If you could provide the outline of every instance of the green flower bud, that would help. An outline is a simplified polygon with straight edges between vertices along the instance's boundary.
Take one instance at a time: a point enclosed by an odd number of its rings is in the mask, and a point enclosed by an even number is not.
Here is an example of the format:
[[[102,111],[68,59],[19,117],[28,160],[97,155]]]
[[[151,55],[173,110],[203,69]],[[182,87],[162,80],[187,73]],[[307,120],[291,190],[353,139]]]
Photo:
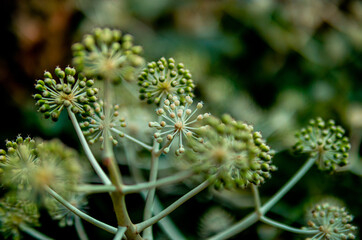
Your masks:
[[[173,70],[175,65],[175,60],[171,58],[167,60],[164,58],[162,58],[156,62],[151,62],[147,64],[147,68],[144,69],[138,78],[140,87],[142,86],[139,91],[140,93],[140,99],[145,100],[149,103],[156,103],[157,105],[167,97],[177,95],[183,105],[185,102],[183,101],[186,96],[194,97],[193,93],[194,85],[192,80],[187,81],[184,79],[189,79],[189,71],[183,68],[183,64],[179,65],[178,71]],[[155,87],[148,88],[151,85]]]
[[[335,126],[335,122],[333,120],[329,120],[326,124],[322,118],[318,118],[314,120],[310,120],[307,128],[300,131],[296,133],[297,141],[293,148],[296,152],[301,153],[305,153],[310,154],[311,157],[315,157],[317,159],[316,163],[321,170],[332,172],[341,166],[345,166],[347,163],[348,153],[347,153],[350,147],[349,141],[347,137],[343,135],[345,132],[343,128],[339,126]],[[307,131],[310,134],[306,134]]]
[[[142,48],[138,46],[133,46],[132,37],[129,35],[122,36],[121,32],[117,30],[112,30],[108,28],[95,28],[93,33],[84,37],[81,43],[73,44],[73,63],[79,71],[81,71],[87,76],[95,77],[98,79],[106,79],[112,81],[113,84],[117,84],[123,81],[133,81],[138,67],[142,65],[144,62],[143,58],[138,55],[142,52]]]
[[[55,74],[59,79],[59,84],[54,79],[48,78],[52,75],[46,71],[45,75],[48,77],[43,80],[45,81],[37,80],[38,84],[34,87],[42,94],[34,94],[33,96],[37,101],[37,106],[39,107],[39,111],[43,113],[45,118],[50,118],[54,121],[58,120],[61,111],[65,108],[70,108],[75,113],[90,112],[84,109],[84,107],[88,102],[93,102],[97,99],[95,95],[98,93],[98,89],[90,87],[94,84],[92,80],[87,81],[85,77],[81,75],[78,75],[78,81],[74,77],[76,73],[74,68],[68,67],[63,71],[58,66],[55,70]]]
[[[319,232],[314,235],[312,239],[321,239],[325,240],[332,239],[355,239],[355,235],[354,233],[358,228],[350,224],[353,219],[353,217],[348,213],[344,207],[336,206],[331,204],[327,202],[323,202],[323,203],[315,205],[308,217],[309,217],[307,230],[316,230]]]
[[[194,151],[186,151],[185,161],[189,163],[193,163],[196,168],[207,178],[216,174],[215,186],[219,188],[247,188],[250,184],[259,185],[265,182],[265,178],[271,178],[270,172],[276,170],[275,166],[271,164],[272,154],[269,147],[265,143],[260,132],[253,132],[253,127],[242,122],[235,121],[230,115],[224,115],[221,120],[214,117],[208,117],[206,120],[209,126],[198,133],[203,139],[203,141],[191,141],[190,146]]]
[[[104,145],[105,133],[110,133],[111,134],[110,138],[115,146],[119,142],[116,140],[117,136],[123,137],[124,133],[120,130],[126,126],[123,117],[119,116],[118,105],[112,106],[112,109],[110,111],[110,116],[106,117],[104,111],[104,104],[102,100],[98,102],[94,102],[92,107],[89,105],[84,105],[85,112],[83,114],[85,121],[80,123],[83,133],[86,137],[89,143],[92,144],[96,143],[98,141],[102,142],[101,149],[104,149]]]

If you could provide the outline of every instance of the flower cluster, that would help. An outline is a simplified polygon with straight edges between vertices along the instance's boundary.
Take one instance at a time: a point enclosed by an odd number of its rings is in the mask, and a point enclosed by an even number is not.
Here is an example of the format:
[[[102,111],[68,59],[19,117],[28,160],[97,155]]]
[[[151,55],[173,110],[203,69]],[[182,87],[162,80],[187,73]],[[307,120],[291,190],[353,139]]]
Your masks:
[[[36,197],[44,192],[44,186],[50,186],[59,192],[65,192],[71,189],[81,176],[81,169],[78,162],[78,156],[76,151],[65,146],[58,140],[46,141],[41,143],[30,138],[23,139],[22,137],[18,137],[15,141],[6,141],[7,151],[0,149],[0,157],[1,161],[0,165],[1,179],[1,183],[10,188],[18,193],[18,197],[25,197],[23,198]]]
[[[233,216],[228,212],[222,208],[220,207],[212,207],[201,217],[199,227],[199,234],[202,239],[205,239],[220,232],[230,226],[234,224],[235,220]]]
[[[50,197],[46,199],[44,204],[47,209],[49,214],[52,218],[52,219],[60,221],[59,222],[59,226],[61,227],[70,226],[74,224],[74,222],[76,215],[67,208],[62,204],[61,205],[58,201],[51,197]],[[75,192],[66,192],[68,193],[62,195],[62,197],[68,201],[71,205],[84,212],[87,207],[87,200],[84,194]]]
[[[72,112],[82,114],[82,116],[88,116],[92,110],[88,103],[98,100],[95,95],[98,93],[98,89],[92,87],[94,83],[93,80],[87,80],[84,76],[78,75],[77,81],[75,77],[76,72],[74,68],[68,67],[64,71],[58,67],[55,70],[55,74],[59,79],[58,83],[52,76],[51,73],[46,71],[44,74],[44,80],[37,80],[35,87],[40,93],[33,95],[40,112],[44,114],[45,118],[51,117],[53,121],[57,121],[63,108],[70,108]]]
[[[318,230],[318,233],[312,238],[306,238],[309,239],[338,240],[355,239],[354,231],[358,228],[350,224],[353,218],[343,207],[334,206],[328,203],[324,203],[322,204],[317,204],[311,212],[310,219],[308,222],[308,227],[305,229],[312,230]]]
[[[165,58],[161,58],[158,62],[150,62],[140,75],[139,77],[140,95],[140,100],[147,100],[148,103],[156,103],[157,105],[165,99],[170,99],[175,95],[179,96],[181,102],[184,103],[185,101],[185,97],[188,96],[193,97],[193,90],[195,86],[191,78],[191,74],[189,70],[185,69],[182,63],[176,65],[175,60],[171,58],[167,60]]]
[[[19,136],[15,141],[7,141],[6,144],[7,150],[1,149],[0,152],[0,161],[1,183],[7,186],[11,187],[15,187],[20,190],[30,190],[31,188],[30,180],[38,164],[38,155],[36,149],[36,145],[35,140],[28,137],[25,139]]]
[[[295,150],[300,153],[309,153],[312,157],[316,157],[317,159],[316,163],[321,170],[332,171],[339,167],[348,164],[348,153],[350,146],[349,139],[344,135],[345,133],[344,129],[340,126],[336,126],[333,120],[329,120],[328,122],[323,121],[320,117],[315,120],[310,120],[309,126],[296,133],[296,136],[298,140],[294,147]]]
[[[160,143],[161,143],[165,137],[167,141],[164,146],[163,151],[164,153],[168,153],[175,139],[178,141],[178,146],[175,153],[179,155],[185,152],[183,141],[184,138],[197,140],[199,142],[203,142],[203,139],[198,136],[195,131],[203,127],[195,127],[194,124],[210,116],[209,113],[200,114],[196,116],[195,115],[196,112],[203,107],[203,103],[199,102],[194,110],[190,108],[193,102],[192,98],[190,96],[186,96],[185,101],[185,105],[181,105],[180,101],[175,95],[170,102],[167,98],[164,102],[163,107],[156,110],[156,112],[161,118],[161,122],[150,122],[149,126],[157,129],[158,130],[154,135],[155,139]]]
[[[93,144],[98,141],[102,142],[101,148],[103,149],[103,143],[106,136],[111,140],[114,145],[118,145],[118,141],[116,139],[117,136],[123,137],[123,133],[120,129],[126,126],[125,119],[119,115],[118,111],[119,107],[118,105],[110,106],[108,113],[105,113],[104,105],[103,101],[100,101],[93,104],[94,112],[91,116],[87,117],[86,121],[82,122],[80,125],[83,130],[83,132],[87,139],[89,144]]]
[[[265,182],[265,178],[271,178],[270,172],[276,170],[275,166],[271,164],[271,161],[273,153],[263,140],[260,132],[255,132],[252,126],[240,121],[236,121],[228,115],[224,115],[221,121],[215,117],[208,118],[209,127],[199,134],[206,140],[202,144],[196,141],[190,143],[193,151],[188,151],[186,155],[186,161],[191,162],[196,170],[204,174],[207,178],[216,174],[217,178],[215,182],[215,188],[221,188],[225,187],[229,189],[238,187],[245,188],[251,184],[259,185]]]
[[[122,80],[130,81],[134,79],[135,72],[137,68],[144,64],[144,59],[138,55],[142,52],[142,46],[133,46],[133,37],[128,34],[122,35],[121,31],[117,30],[112,30],[108,28],[100,29],[102,28],[96,28],[92,34],[85,35],[81,43],[77,43],[72,46],[73,54],[74,55],[73,62],[77,69],[82,72],[87,76],[96,76],[101,79],[106,79],[111,81],[116,84],[121,82]]]
[[[34,173],[33,181],[32,185],[36,187],[40,188],[46,185],[51,187],[59,193],[64,194],[68,193],[69,191],[73,191],[73,187],[78,184],[83,180],[85,170],[83,166],[80,165],[80,158],[76,150],[66,146],[59,139],[54,139],[49,141],[45,141],[37,140],[37,149],[39,164],[37,164],[37,168]]]
[[[17,240],[21,239],[21,226],[35,226],[39,225],[38,221],[39,215],[38,209],[35,203],[23,199],[19,199],[15,194],[7,194],[4,198],[0,200],[0,233],[1,231],[6,239],[10,238]]]

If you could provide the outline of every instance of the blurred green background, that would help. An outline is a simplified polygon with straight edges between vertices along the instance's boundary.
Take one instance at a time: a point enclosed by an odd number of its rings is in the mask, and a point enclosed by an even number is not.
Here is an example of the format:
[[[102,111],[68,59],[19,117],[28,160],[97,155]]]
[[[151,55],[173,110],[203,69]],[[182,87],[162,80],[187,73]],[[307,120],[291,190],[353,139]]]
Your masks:
[[[351,140],[350,167],[339,173],[330,175],[313,170],[270,212],[270,216],[283,222],[300,226],[304,224],[303,216],[309,205],[325,197],[333,197],[344,203],[355,218],[355,225],[362,226],[362,169],[361,156],[362,112],[362,1],[353,0],[246,0],[242,1],[192,0],[179,1],[167,0],[144,1],[140,0],[12,0],[5,0],[0,3],[1,35],[2,45],[0,53],[0,101],[2,109],[0,131],[0,148],[4,147],[4,140],[13,139],[19,134],[42,137],[46,139],[58,137],[69,145],[78,147],[78,141],[66,116],[55,124],[44,120],[36,111],[32,97],[35,79],[41,78],[44,70],[52,70],[57,66],[65,67],[71,63],[71,44],[80,40],[83,34],[98,26],[117,28],[134,36],[136,43],[143,46],[146,62],[163,57],[174,57],[177,62],[183,62],[191,71],[197,84],[196,97],[203,101],[213,115],[229,113],[237,119],[254,124],[256,129],[260,130],[277,153],[274,161],[279,169],[261,189],[262,199],[272,195],[303,163],[304,157],[294,157],[288,149],[294,144],[293,132],[306,124],[309,119],[320,116],[326,119],[332,118],[346,129]],[[198,239],[214,230],[207,220],[216,215],[216,228],[242,218],[250,209],[252,202],[249,191],[215,193],[210,191],[201,195],[171,215],[174,220],[189,239]],[[253,226],[239,235],[234,239],[302,239],[295,235],[277,230],[260,223]],[[91,196],[89,212],[104,219],[113,214],[102,206],[104,200],[110,206],[110,200]],[[172,190],[166,189],[160,192],[161,199],[166,205],[179,196],[188,186],[183,186]],[[71,228],[61,231],[55,229],[56,223],[48,222],[43,231],[55,236],[52,232],[75,234]],[[95,239],[111,239],[111,236],[85,225]],[[161,231],[157,231],[157,239],[168,239]],[[131,201],[142,206],[142,200],[134,196]]]

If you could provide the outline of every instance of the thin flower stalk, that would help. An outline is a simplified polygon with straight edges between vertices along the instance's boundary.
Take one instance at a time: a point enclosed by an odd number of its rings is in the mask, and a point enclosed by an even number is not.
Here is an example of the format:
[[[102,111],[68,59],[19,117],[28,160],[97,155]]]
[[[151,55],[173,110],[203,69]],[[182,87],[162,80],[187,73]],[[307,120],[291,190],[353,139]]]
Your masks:
[[[67,201],[57,193],[55,191],[48,187],[46,187],[46,191],[60,203],[70,210],[72,212],[81,218],[98,227],[103,229],[108,232],[115,234],[117,232],[117,228],[113,227],[94,218],[86,214],[75,207]]]
[[[310,235],[318,233],[318,230],[305,230],[292,227],[276,221],[271,219],[264,216],[261,216],[260,219],[260,221],[264,223],[280,229],[294,233],[299,234],[310,234]]]
[[[95,158],[91,150],[90,149],[88,144],[86,140],[78,123],[77,119],[75,115],[71,110],[72,109],[68,108],[68,113],[70,118],[72,122],[79,139],[87,157],[95,171],[105,185],[110,185],[112,184],[108,177],[100,166],[98,162]]]
[[[22,231],[27,233],[29,235],[39,240],[53,240],[53,238],[51,238],[40,232],[24,224],[22,224],[19,226]]]
[[[136,225],[138,230],[138,231],[142,231],[146,228],[156,223],[166,216],[173,212],[174,210],[187,201],[206,188],[212,183],[212,179],[210,179],[205,181],[180,198],[173,203],[162,211],[153,217],[140,223]]]

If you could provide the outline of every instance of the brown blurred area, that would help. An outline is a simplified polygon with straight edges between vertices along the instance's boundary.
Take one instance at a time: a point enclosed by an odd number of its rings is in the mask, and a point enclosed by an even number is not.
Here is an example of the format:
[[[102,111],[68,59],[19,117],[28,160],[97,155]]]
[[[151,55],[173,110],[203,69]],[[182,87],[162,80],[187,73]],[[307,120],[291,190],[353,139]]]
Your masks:
[[[34,82],[34,79],[41,77],[44,70],[48,69],[52,69],[56,66],[66,65],[70,58],[69,54],[70,42],[69,36],[72,29],[72,20],[76,12],[74,5],[74,1],[54,0],[45,1],[39,0],[31,0],[27,1],[20,0],[16,1],[8,1],[3,10],[7,11],[4,15],[8,17],[10,24],[7,26],[5,39],[11,46],[5,46],[5,60],[3,55],[1,60],[0,73],[0,83],[3,89],[7,91],[15,103],[20,105],[29,100],[28,86]],[[22,76],[20,81],[15,79]]]

